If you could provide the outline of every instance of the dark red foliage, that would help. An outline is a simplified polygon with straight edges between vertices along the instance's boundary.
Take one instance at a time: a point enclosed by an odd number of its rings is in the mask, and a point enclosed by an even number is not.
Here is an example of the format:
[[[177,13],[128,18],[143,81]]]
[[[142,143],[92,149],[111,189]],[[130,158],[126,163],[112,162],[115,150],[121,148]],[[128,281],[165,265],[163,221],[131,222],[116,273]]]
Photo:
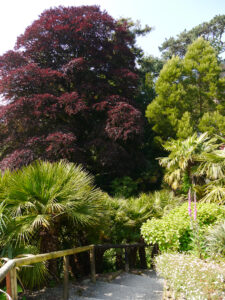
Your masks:
[[[77,92],[74,92],[70,93],[64,93],[59,99],[60,108],[64,108],[63,109],[67,115],[72,116],[70,115],[75,115],[79,113],[85,113],[88,109],[88,107],[83,99],[79,97],[78,93]]]
[[[23,66],[27,64],[28,63],[26,59],[23,55],[23,53],[12,51],[10,50],[0,57],[0,65],[1,75],[7,75],[9,71],[11,71]]]
[[[136,91],[138,79],[135,64],[135,36],[129,29],[127,24],[116,21],[97,6],[65,7],[59,7],[44,11],[37,20],[32,23],[18,39],[14,51],[9,51],[0,57],[0,91],[6,101],[6,105],[0,108],[0,168],[19,168],[36,159],[46,159],[53,161],[61,158],[76,162],[82,163],[93,172],[115,173],[119,175],[128,173],[130,169],[134,168],[134,162],[142,132],[142,116],[138,109],[134,107],[133,101]]]
[[[63,75],[59,72],[54,70],[48,69],[39,68],[37,64],[30,63],[25,66],[17,68],[7,73],[7,75],[2,77],[0,84],[0,93],[2,93],[6,99],[14,100],[19,97],[35,95],[36,94],[49,93],[56,94],[56,95],[60,93],[60,84],[62,80]]]
[[[3,171],[9,168],[12,169],[17,169],[22,167],[22,166],[30,164],[36,157],[34,157],[32,150],[24,149],[20,149],[22,150],[16,150],[2,159],[2,160],[0,163],[0,167]]]
[[[142,117],[140,111],[139,111],[132,106],[128,104],[123,102],[120,102],[116,105],[112,108],[113,109],[108,110],[108,118],[107,118],[105,130],[109,137],[115,141],[119,140],[124,141],[131,140],[135,140],[137,136],[140,136],[142,132]]]
[[[46,140],[49,144],[47,148],[46,149],[47,155],[51,160],[53,157],[57,160],[59,158],[70,159],[73,157],[73,153],[75,153],[76,146],[75,142],[76,138],[73,133],[54,132],[54,133],[49,134],[46,139]]]

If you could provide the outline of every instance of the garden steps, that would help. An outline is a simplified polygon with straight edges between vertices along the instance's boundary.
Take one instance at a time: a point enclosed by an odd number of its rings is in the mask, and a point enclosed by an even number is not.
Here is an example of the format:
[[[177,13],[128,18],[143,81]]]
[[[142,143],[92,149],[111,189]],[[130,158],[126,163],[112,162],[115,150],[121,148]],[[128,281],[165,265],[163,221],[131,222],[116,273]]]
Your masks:
[[[163,289],[163,280],[157,277],[154,271],[148,271],[143,272],[139,275],[128,273],[123,273],[116,278],[110,282],[106,282],[98,279],[96,283],[86,282],[78,287],[70,291],[70,295],[69,300],[158,300],[162,299]]]

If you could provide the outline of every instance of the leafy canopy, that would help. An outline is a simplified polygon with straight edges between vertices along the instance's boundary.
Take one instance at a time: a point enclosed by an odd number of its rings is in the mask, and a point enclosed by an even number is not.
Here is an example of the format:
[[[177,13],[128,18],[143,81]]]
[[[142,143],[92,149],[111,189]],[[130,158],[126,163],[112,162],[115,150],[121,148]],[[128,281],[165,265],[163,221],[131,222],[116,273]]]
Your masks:
[[[203,38],[199,38],[189,46],[183,60],[177,56],[169,60],[164,66],[156,83],[156,89],[157,97],[147,106],[146,115],[149,121],[153,125],[153,129],[164,141],[170,137],[178,137],[187,138],[190,133],[198,130],[199,124],[204,116],[204,114],[218,110],[223,116],[224,98],[223,92],[225,81],[221,76],[221,68],[217,59],[215,50],[211,47],[209,42],[205,41]],[[182,127],[189,127],[185,136],[185,131]]]
[[[84,164],[92,173],[109,174],[122,174],[135,168],[135,162],[138,155],[138,144],[141,139],[143,123],[141,112],[135,107],[134,98],[138,81],[135,59],[141,55],[141,51],[135,46],[137,36],[151,29],[136,27],[126,19],[114,20],[107,12],[103,11],[97,6],[66,7],[61,6],[44,11],[18,38],[15,50],[7,52],[0,57],[0,92],[6,100],[6,105],[0,107],[0,137],[0,168],[4,170],[8,167],[12,169],[19,168],[37,159],[54,161],[62,159]]]

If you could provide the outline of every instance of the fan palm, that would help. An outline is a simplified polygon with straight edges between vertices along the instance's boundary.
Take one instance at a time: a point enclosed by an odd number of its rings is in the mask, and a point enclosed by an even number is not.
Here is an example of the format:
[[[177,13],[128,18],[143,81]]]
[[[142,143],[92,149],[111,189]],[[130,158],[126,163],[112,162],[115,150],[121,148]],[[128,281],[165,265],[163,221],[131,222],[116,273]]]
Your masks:
[[[190,182],[193,182],[196,175],[194,168],[196,167],[199,156],[203,153],[206,155],[217,149],[221,145],[217,141],[217,137],[212,138],[206,133],[204,133],[199,136],[195,132],[195,134],[185,140],[173,140],[166,142],[164,146],[165,150],[169,151],[170,153],[168,157],[160,158],[159,159],[161,165],[166,168],[166,173],[164,179],[173,189],[177,189],[179,187],[184,175],[187,174]]]
[[[225,179],[223,178],[224,179],[220,180],[213,181],[204,186],[204,196],[202,199],[203,202],[216,203],[222,205],[224,205],[225,203]]]
[[[61,161],[56,163],[42,162],[37,162],[11,174],[8,178],[7,183],[7,187],[1,191],[2,197],[4,197],[10,220],[5,232],[5,242],[10,243],[14,242],[17,243],[21,242],[25,243],[34,240],[40,239],[40,245],[41,251],[51,251],[59,249],[59,238],[61,227],[61,222],[69,222],[75,229],[81,226],[94,225],[98,222],[102,212],[102,192],[94,187],[93,182],[93,177],[86,173],[81,166],[77,166],[71,163]]]
[[[202,154],[198,156],[198,162],[199,160],[200,164],[198,167],[197,172],[200,176],[204,176],[208,179],[211,180],[215,180],[223,178],[225,175],[225,149],[221,149],[219,150],[215,150],[210,153],[200,153]]]

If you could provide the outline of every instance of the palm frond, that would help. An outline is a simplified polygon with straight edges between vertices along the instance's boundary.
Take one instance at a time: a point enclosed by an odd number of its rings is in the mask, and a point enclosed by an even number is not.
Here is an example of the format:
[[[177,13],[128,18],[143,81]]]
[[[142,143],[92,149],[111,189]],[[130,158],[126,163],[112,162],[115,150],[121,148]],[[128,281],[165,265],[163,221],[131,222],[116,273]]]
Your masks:
[[[212,183],[205,186],[205,195],[202,199],[201,202],[217,203],[221,205],[225,204],[225,187],[223,184],[222,186],[219,184]]]

